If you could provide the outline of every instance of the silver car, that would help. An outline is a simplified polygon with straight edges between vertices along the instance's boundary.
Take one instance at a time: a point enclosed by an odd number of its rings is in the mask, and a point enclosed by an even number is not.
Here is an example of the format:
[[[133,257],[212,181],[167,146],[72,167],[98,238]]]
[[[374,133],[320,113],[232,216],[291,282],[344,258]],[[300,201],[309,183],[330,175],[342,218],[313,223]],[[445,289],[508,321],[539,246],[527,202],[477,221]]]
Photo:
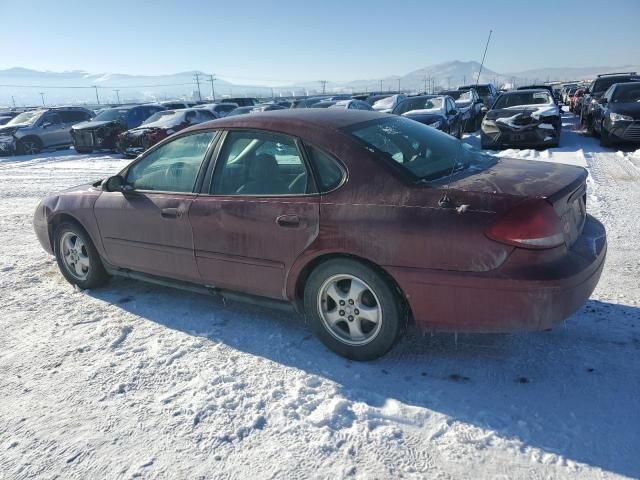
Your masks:
[[[70,146],[73,142],[70,132],[72,126],[80,122],[86,121],[93,117],[93,113],[89,110],[81,107],[57,107],[26,111],[16,116],[6,124],[0,127],[0,153],[7,154],[36,154],[47,148],[60,148]]]

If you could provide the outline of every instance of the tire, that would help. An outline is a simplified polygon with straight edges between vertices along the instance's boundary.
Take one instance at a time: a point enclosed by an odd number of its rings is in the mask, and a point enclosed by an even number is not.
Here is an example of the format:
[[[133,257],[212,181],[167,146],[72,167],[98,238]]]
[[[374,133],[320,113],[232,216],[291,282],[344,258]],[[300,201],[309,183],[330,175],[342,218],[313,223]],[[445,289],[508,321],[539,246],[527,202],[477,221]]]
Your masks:
[[[391,349],[406,325],[406,312],[397,292],[390,282],[376,271],[360,262],[348,259],[334,259],[321,264],[311,273],[304,291],[304,307],[313,331],[328,348],[341,356],[358,361],[367,361],[381,357]]]
[[[43,146],[41,141],[38,137],[34,136],[30,136],[22,138],[18,141],[17,146],[17,153],[21,155],[32,155],[37,154],[41,151]]]
[[[456,138],[461,139],[462,139],[463,135],[463,128],[461,123],[459,123],[458,126],[456,133]]]
[[[610,138],[609,133],[605,130],[604,125],[601,125],[600,136],[600,145],[604,147],[610,147],[612,146],[612,142]]]
[[[93,152],[93,150],[94,149],[90,148],[74,147],[77,153],[82,154],[89,154]]]
[[[76,223],[66,222],[59,225],[54,234],[54,250],[58,266],[62,274],[68,282],[83,289],[92,289],[102,286],[109,280],[109,276],[105,270],[99,255],[90,238],[83,228]]]

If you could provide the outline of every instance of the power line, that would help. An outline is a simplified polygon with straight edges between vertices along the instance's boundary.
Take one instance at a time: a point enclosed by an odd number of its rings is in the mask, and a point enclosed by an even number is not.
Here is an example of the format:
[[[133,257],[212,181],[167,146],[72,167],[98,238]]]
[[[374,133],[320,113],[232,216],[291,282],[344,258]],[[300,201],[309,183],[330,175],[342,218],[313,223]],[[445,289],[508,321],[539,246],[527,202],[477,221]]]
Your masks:
[[[195,85],[195,82],[190,82],[186,83],[161,84],[145,85],[140,85],[114,86],[110,85],[72,86],[37,85],[28,85],[6,84],[0,84],[0,87],[17,88],[35,88],[58,89],[93,89],[91,88],[105,89],[120,88],[118,89],[131,88],[152,88],[157,87],[180,86]]]

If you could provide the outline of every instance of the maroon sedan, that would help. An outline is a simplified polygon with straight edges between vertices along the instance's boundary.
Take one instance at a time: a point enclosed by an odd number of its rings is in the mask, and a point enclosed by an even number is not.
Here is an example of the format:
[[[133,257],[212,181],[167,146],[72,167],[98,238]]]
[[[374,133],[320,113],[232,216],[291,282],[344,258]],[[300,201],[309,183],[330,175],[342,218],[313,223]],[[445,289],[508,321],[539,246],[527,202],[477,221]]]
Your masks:
[[[499,159],[474,149],[452,137],[409,119],[372,112],[304,108],[230,117],[189,128],[151,148],[116,176],[48,197],[37,207],[34,222],[37,235],[45,250],[56,255],[63,276],[81,288],[99,287],[112,275],[121,275],[224,295],[291,305],[304,312],[323,343],[341,355],[360,360],[376,358],[390,349],[409,320],[428,331],[471,332],[501,332],[547,329],[577,310],[595,289],[603,267],[606,249],[606,229],[585,210],[587,172],[583,168],[536,161]]]

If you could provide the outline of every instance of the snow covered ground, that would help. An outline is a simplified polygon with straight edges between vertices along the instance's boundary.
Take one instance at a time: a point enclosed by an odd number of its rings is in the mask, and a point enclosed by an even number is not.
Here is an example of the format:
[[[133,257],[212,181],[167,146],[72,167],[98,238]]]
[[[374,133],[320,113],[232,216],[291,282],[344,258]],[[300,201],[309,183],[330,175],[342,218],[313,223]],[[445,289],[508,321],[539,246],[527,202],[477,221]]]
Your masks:
[[[98,291],[76,291],[59,275],[54,260],[42,251],[30,227],[33,210],[42,195],[119,171],[128,162],[109,155],[71,155],[71,151],[0,159],[0,478],[332,478],[518,478],[527,479],[560,478],[590,479],[640,477],[640,159],[640,151],[608,151],[576,132],[572,116],[566,115],[561,147],[550,151],[510,150],[501,155],[578,164],[590,169],[588,210],[606,224],[609,241],[608,259],[602,279],[591,300],[560,329],[532,334],[472,336],[425,336],[411,330],[388,356],[372,363],[353,363],[328,352],[311,334],[301,317],[239,304],[224,305],[211,298],[121,279]],[[478,137],[471,135],[465,140],[478,145]]]

